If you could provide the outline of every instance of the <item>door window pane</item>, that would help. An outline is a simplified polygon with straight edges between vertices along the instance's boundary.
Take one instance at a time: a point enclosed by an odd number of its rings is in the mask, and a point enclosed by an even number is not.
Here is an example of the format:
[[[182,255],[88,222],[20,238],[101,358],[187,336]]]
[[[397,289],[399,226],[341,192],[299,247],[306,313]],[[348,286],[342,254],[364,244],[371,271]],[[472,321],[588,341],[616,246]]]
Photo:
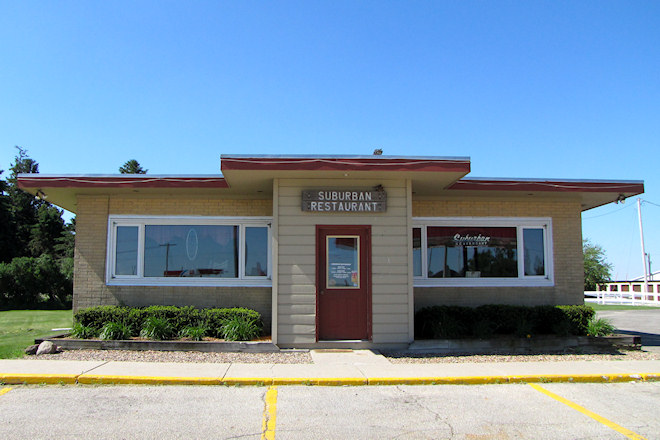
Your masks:
[[[245,227],[245,275],[263,277],[267,276],[268,241],[268,229],[265,227]]]
[[[326,270],[327,274],[327,288],[359,288],[360,284],[359,263],[359,236],[327,236],[327,266]]]
[[[210,277],[233,278],[238,277],[238,226],[230,225],[145,225],[144,277]]]
[[[116,248],[115,271],[115,275],[137,275],[138,234],[138,226],[118,226],[116,229]]]
[[[525,275],[532,276],[541,276],[545,275],[544,248],[543,229],[530,229],[523,229],[524,259],[524,269]]]
[[[517,258],[517,232],[515,227],[427,227],[427,261],[429,278],[442,278],[459,277],[466,278],[499,277],[518,277]]]

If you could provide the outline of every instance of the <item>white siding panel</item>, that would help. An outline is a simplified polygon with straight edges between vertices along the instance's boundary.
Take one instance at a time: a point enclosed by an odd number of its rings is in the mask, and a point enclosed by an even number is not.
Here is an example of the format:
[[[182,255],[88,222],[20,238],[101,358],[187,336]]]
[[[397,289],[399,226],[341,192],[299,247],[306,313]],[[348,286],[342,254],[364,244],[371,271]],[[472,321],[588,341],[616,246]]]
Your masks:
[[[384,333],[393,334],[405,334],[407,337],[408,329],[407,320],[405,324],[392,324],[388,323],[382,324],[377,323],[374,321],[373,328],[373,333],[376,334]],[[374,315],[374,320],[376,317]]]
[[[400,304],[372,304],[372,310],[374,314],[398,314],[407,313],[407,303],[402,303]]]
[[[278,200],[273,202],[278,204],[278,258],[279,262],[278,277],[278,307],[280,311],[278,322],[278,342],[288,345],[299,343],[314,343],[316,334],[315,319],[316,295],[315,279],[316,263],[316,225],[371,225],[372,235],[372,298],[373,342],[406,342],[408,338],[408,245],[409,235],[407,221],[409,207],[408,192],[406,182],[369,179],[363,180],[312,180],[278,179]],[[326,188],[369,188],[382,183],[388,195],[388,207],[385,213],[310,213],[301,211],[301,194],[303,190]]]
[[[402,298],[402,297],[406,291],[402,286],[396,286],[392,289],[398,293],[396,294],[379,293],[382,291],[390,290],[384,288],[388,286],[378,286],[378,292],[374,290],[372,298],[372,305],[383,305],[385,304],[390,305],[407,304],[407,298]]]
[[[304,275],[287,275],[281,274],[279,277],[279,284],[286,289],[279,294],[286,295],[287,291],[285,286],[290,285],[315,285],[315,273]]]
[[[303,304],[308,304],[315,305],[316,301],[315,286],[313,286],[314,292],[307,294],[296,294],[280,295],[278,298],[278,304],[283,305],[288,304],[292,305]],[[298,287],[297,285],[292,287]]]
[[[316,329],[315,325],[295,324],[287,324],[279,326],[279,330],[280,334],[295,335],[311,335],[315,337],[316,333]]]
[[[304,255],[315,255],[315,244],[312,242],[311,244],[307,244],[287,245],[279,245],[279,252],[280,256],[293,255],[297,256]],[[286,239],[286,237],[282,237]]]
[[[399,265],[375,265],[374,263],[372,270],[372,277],[389,274],[407,275],[408,271],[408,267]]]
[[[315,273],[315,265],[311,264],[302,264],[284,265],[280,264],[280,267],[278,273],[281,275],[306,275]]]
[[[314,314],[290,314],[282,313],[279,318],[278,323],[282,325],[288,325],[286,324],[297,325],[303,325],[307,324],[315,327],[316,321],[315,311]]]
[[[381,214],[374,214],[372,213],[369,219],[362,215],[360,222],[355,222],[355,217],[350,220],[343,218],[348,222],[345,224],[358,224],[361,222],[363,224],[372,224],[372,218],[378,218],[378,225],[386,227],[389,226],[400,226],[401,222],[399,218],[389,216]],[[311,214],[312,218],[309,218],[305,215],[293,216],[287,217],[287,225],[291,226],[300,225],[309,225],[311,221],[315,224],[323,224],[315,214]]]
[[[407,310],[407,306],[405,312],[393,314],[377,313],[374,312],[373,320],[374,326],[382,324],[403,324],[407,325],[408,321]]]
[[[316,311],[316,307],[313,303],[311,304],[288,304],[280,305],[279,307],[280,312],[286,315],[315,315]]]

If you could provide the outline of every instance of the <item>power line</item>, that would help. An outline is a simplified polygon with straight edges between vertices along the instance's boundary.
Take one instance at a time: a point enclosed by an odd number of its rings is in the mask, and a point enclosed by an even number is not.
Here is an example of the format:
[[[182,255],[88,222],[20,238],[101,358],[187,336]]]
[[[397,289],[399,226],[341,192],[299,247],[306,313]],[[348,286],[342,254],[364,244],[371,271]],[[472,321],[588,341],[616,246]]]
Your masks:
[[[634,205],[631,204],[626,206],[615,211],[614,211],[599,215],[596,216],[583,218],[583,220],[595,219],[596,218],[600,217],[605,216],[619,212],[625,209],[629,208]]]
[[[660,207],[660,204],[658,204],[651,202],[647,200],[641,199],[642,201],[642,203],[644,203],[656,206],[656,207]]]

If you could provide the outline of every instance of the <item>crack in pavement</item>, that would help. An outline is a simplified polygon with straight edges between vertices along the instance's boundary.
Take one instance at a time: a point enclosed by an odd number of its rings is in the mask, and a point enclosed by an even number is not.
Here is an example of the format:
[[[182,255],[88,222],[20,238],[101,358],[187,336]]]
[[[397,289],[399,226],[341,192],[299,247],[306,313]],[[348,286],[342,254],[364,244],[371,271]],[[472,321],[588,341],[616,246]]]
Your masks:
[[[440,423],[446,425],[449,430],[449,439],[454,438],[456,434],[454,428],[447,418],[440,413],[431,408],[426,405],[422,404],[423,400],[419,397],[413,394],[409,393],[399,385],[394,388],[403,394],[410,399],[405,403],[411,403],[423,410],[425,410],[434,415],[435,420]],[[423,432],[421,431],[414,431],[417,432]]]

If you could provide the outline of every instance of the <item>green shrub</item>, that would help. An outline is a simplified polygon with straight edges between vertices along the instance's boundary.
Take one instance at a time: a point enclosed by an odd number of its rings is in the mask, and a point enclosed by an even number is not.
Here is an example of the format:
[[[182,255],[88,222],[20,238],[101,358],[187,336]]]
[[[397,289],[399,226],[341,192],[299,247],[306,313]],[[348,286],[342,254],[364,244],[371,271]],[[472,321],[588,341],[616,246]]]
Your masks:
[[[495,325],[492,321],[488,319],[480,320],[475,322],[473,326],[473,330],[474,336],[480,339],[487,339],[493,337],[495,330]]]
[[[587,328],[590,321],[594,318],[595,314],[594,309],[587,305],[574,305],[570,306],[556,306],[563,311],[570,324],[571,334],[583,336],[587,334]]]
[[[517,322],[515,331],[515,335],[522,338],[529,337],[533,334],[534,324],[530,321],[528,317],[522,315]]]
[[[222,324],[222,337],[229,341],[247,341],[255,338],[259,336],[261,330],[256,322],[248,317],[237,315],[225,320]]]
[[[550,333],[559,336],[565,337],[571,335],[572,325],[566,318],[562,320],[558,321],[552,325]]]
[[[131,338],[131,333],[130,328],[121,322],[113,322],[115,321],[106,323],[102,328],[99,337],[102,340],[125,340]]]
[[[180,337],[189,339],[193,341],[201,341],[206,335],[208,329],[204,326],[199,325],[197,326],[188,326],[183,328],[180,333]]]
[[[242,318],[253,323],[258,329],[257,332],[257,336],[261,334],[263,325],[261,315],[257,312],[253,310],[245,308],[217,308],[213,309],[204,309],[204,315],[205,321],[209,329],[209,336],[220,338],[225,338],[223,331],[224,324],[234,318]]]
[[[85,326],[100,330],[106,323],[113,322],[120,322],[128,326],[133,327],[133,323],[129,317],[129,312],[132,310],[127,307],[115,306],[99,306],[91,308],[81,309],[74,314],[74,321],[79,323]]]
[[[458,338],[465,337],[469,332],[469,324],[475,320],[474,309],[466,307],[454,306],[433,306],[421,309],[416,315],[415,320],[415,334],[418,339],[425,339]]]
[[[143,323],[140,333],[140,337],[155,340],[164,340],[171,339],[175,333],[174,328],[167,319],[156,316],[149,316]]]
[[[78,322],[73,324],[71,335],[72,336],[79,339],[90,339],[95,337],[99,334],[98,330],[91,327],[88,327]]]
[[[471,337],[486,338],[495,335],[516,335],[523,337],[534,334],[583,335],[587,334],[587,326],[594,314],[593,308],[586,306],[550,306],[546,305],[529,307],[523,306],[492,304],[474,308],[455,306],[433,306],[424,308],[418,311],[415,316],[415,339],[444,338],[467,338]]]
[[[616,328],[610,321],[604,318],[594,318],[588,323],[587,328],[587,335],[596,337],[597,336],[605,336],[613,334],[615,332]]]
[[[206,335],[220,338],[224,337],[223,328],[223,323],[237,317],[250,321],[253,327],[257,328],[257,336],[261,334],[263,326],[261,315],[256,311],[245,308],[221,308],[199,309],[189,306],[184,307],[166,306],[153,306],[142,308],[134,308],[122,306],[98,306],[77,311],[74,315],[74,321],[98,331],[108,322],[119,322],[128,327],[131,334],[137,334],[141,332],[144,323],[151,318],[165,319],[172,328],[172,336],[180,334],[184,328],[199,326],[206,328]]]

